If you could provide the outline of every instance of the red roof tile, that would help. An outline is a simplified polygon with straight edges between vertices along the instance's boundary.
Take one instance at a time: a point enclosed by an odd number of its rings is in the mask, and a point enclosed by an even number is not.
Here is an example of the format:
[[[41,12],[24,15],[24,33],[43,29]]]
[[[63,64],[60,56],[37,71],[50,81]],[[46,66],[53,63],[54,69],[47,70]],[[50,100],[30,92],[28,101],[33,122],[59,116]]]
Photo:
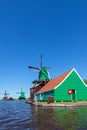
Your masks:
[[[64,73],[61,75],[51,80],[43,87],[37,92],[37,94],[40,93],[53,90],[53,89],[61,83],[71,71],[70,69],[68,72]]]

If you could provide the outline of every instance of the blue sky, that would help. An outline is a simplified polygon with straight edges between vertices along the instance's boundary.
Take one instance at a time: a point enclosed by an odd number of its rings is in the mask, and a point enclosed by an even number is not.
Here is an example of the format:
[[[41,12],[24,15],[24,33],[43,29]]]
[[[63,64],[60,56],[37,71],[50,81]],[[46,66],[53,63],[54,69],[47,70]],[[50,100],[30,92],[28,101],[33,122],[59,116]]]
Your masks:
[[[43,58],[43,66],[47,66],[51,68],[49,70],[52,78],[53,78],[65,72],[70,69],[75,68],[83,79],[87,79],[87,61],[86,63],[87,55],[87,1],[85,0],[29,0],[2,0],[4,1],[0,1],[0,98],[2,98],[2,94],[6,89],[10,96],[16,98],[20,96],[15,92],[20,92],[21,88],[26,92],[26,97],[29,97],[29,89],[32,85],[31,81],[38,78],[38,73],[37,71],[29,70],[28,67],[30,65],[37,67],[39,67],[40,63],[40,55],[42,52]]]

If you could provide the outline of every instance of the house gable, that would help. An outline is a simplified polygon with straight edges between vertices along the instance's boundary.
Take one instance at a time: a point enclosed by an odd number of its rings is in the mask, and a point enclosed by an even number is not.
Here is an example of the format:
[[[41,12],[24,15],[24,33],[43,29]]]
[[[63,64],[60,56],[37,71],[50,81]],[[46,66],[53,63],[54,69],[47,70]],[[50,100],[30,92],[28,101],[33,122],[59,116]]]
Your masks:
[[[75,72],[76,74],[84,85],[85,85],[86,88],[87,86],[81,77],[78,73],[74,67],[70,72],[64,79],[63,81],[62,79],[62,82],[56,86],[55,86],[54,90],[55,89],[61,85],[61,83],[62,85],[64,81],[70,76],[72,72]]]
[[[58,101],[65,101],[80,100],[87,100],[87,89],[86,85],[75,69],[73,69],[69,74],[59,85],[55,87],[54,96],[55,94],[55,100]],[[73,94],[69,94],[68,91],[71,90],[75,92]]]

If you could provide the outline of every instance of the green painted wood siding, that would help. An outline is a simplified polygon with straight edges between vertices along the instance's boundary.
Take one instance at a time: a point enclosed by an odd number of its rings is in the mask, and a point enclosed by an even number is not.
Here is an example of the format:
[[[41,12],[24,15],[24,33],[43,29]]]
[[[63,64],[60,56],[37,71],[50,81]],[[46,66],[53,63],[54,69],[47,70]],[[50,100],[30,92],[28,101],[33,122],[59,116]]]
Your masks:
[[[75,100],[87,100],[87,88],[81,80],[75,71],[72,71],[72,72],[66,80],[58,87],[54,90],[55,100],[56,101],[71,101],[72,99],[72,94],[68,94],[68,90],[70,89],[74,89],[75,91]]]
[[[54,96],[54,90],[40,94],[36,94],[37,101],[41,101],[41,94],[42,96],[43,94],[43,99],[42,100],[44,101],[48,101],[48,97],[50,96]]]
[[[36,94],[36,97],[37,101],[40,101],[40,94]]]
[[[45,92],[44,95],[44,101],[48,101],[48,97],[51,96],[55,97],[54,96],[54,91],[47,91],[49,92]]]

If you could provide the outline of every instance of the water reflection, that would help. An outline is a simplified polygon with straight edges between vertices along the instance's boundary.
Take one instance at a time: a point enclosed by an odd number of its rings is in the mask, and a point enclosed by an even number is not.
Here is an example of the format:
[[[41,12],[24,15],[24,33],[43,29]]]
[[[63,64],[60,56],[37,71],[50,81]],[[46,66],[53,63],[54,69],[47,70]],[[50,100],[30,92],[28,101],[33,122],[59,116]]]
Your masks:
[[[35,108],[36,112],[37,110],[36,114],[36,118],[37,124],[36,122],[38,130],[87,130],[87,107],[81,107],[77,108],[73,107],[67,108],[68,107],[64,108],[58,108],[60,107],[54,108],[46,108],[38,107],[40,108]]]
[[[58,123],[57,125],[55,121],[54,109],[52,108],[41,108],[39,107],[37,112],[36,113],[36,122],[38,130],[63,130],[59,125],[58,127]]]
[[[55,108],[49,107],[39,107],[33,106],[29,104],[27,104],[23,101],[0,101],[0,130],[87,130],[87,107],[73,107],[69,108],[65,107],[66,108],[56,107]]]

